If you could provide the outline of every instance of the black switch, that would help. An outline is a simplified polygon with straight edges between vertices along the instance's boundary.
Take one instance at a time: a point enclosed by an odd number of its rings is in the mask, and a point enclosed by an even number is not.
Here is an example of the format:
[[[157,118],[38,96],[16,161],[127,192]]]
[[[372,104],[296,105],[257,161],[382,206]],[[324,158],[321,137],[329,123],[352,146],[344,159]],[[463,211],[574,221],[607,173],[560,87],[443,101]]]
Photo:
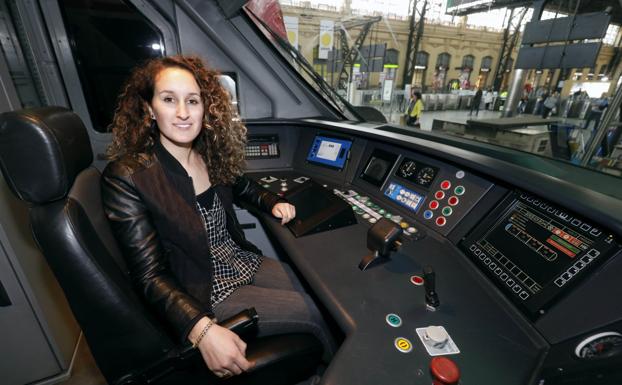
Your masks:
[[[424,285],[425,291],[425,297],[426,307],[428,310],[435,311],[440,305],[440,301],[437,293],[435,290],[435,273],[431,266],[425,266],[423,270]]]

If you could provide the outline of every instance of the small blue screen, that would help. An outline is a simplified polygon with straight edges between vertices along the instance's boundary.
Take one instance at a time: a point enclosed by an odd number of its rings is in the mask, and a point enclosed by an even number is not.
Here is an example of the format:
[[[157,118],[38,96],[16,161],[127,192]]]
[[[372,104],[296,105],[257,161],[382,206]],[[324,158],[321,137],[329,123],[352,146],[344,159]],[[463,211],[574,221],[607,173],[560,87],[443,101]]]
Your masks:
[[[342,169],[343,168],[353,141],[345,139],[332,138],[318,135],[314,140],[307,157],[307,161],[338,169]]]
[[[384,193],[387,197],[401,205],[406,207],[415,213],[423,201],[424,197],[423,196],[395,182],[391,182],[386,189]]]

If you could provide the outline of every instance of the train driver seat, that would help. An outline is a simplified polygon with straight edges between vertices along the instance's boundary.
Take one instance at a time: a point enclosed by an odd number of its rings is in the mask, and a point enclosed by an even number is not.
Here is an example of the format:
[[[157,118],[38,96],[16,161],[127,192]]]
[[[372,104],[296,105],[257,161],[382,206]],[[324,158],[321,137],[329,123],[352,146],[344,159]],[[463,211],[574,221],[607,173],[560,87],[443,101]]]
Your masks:
[[[322,349],[315,338],[306,334],[287,334],[248,341],[247,356],[257,364],[253,371],[225,380],[219,380],[206,367],[196,349],[186,344],[181,344],[172,336],[165,323],[150,312],[133,289],[126,267],[103,211],[100,194],[100,172],[91,165],[93,156],[87,131],[79,117],[70,110],[59,107],[43,107],[0,114],[0,168],[9,187],[16,196],[30,205],[30,222],[34,238],[64,291],[73,313],[81,327],[97,364],[107,381],[112,384],[213,384],[222,382],[226,384],[293,384],[312,375],[321,357]],[[242,315],[231,321],[239,326],[249,326],[255,317],[250,310],[248,320]]]

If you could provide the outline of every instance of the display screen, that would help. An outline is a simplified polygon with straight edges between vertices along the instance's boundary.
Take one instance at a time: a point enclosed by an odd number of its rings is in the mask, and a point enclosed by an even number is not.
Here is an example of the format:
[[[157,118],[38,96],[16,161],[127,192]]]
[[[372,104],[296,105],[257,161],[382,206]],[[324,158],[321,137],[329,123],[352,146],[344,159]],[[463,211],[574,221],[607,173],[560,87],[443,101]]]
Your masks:
[[[397,154],[387,152],[376,148],[372,153],[360,176],[361,178],[374,185],[380,187],[390,172],[398,156]]]
[[[477,262],[485,266],[485,270],[501,283],[502,287],[535,313],[578,277],[582,275],[594,264],[613,254],[619,247],[611,236],[583,220],[540,200],[526,194],[522,194],[512,200],[492,226],[488,225],[486,229],[477,229],[473,237],[464,242],[466,247]]]
[[[338,169],[343,169],[352,144],[351,140],[329,137],[321,136],[317,135],[314,140],[307,157],[307,161]]]

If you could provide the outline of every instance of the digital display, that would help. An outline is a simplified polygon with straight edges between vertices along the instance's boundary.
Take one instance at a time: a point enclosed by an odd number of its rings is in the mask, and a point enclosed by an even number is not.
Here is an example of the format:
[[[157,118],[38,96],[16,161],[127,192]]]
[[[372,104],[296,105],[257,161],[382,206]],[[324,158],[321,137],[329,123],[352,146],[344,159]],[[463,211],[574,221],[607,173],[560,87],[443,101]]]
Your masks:
[[[606,234],[596,227],[578,218],[545,202],[522,193],[511,202],[492,226],[488,225],[486,229],[477,229],[472,237],[464,243],[471,255],[506,291],[535,314],[561,291],[598,261],[612,255],[618,246],[611,235]]]
[[[398,156],[397,154],[387,152],[376,148],[372,153],[360,176],[361,178],[374,185],[380,187],[390,172]]]
[[[395,202],[403,206],[416,213],[421,203],[423,202],[424,198],[423,196],[399,184],[394,182],[390,182],[385,191],[384,195],[388,197]]]
[[[344,167],[352,142],[351,140],[328,137],[318,135],[315,138],[307,157],[307,161],[334,168],[341,170]]]

